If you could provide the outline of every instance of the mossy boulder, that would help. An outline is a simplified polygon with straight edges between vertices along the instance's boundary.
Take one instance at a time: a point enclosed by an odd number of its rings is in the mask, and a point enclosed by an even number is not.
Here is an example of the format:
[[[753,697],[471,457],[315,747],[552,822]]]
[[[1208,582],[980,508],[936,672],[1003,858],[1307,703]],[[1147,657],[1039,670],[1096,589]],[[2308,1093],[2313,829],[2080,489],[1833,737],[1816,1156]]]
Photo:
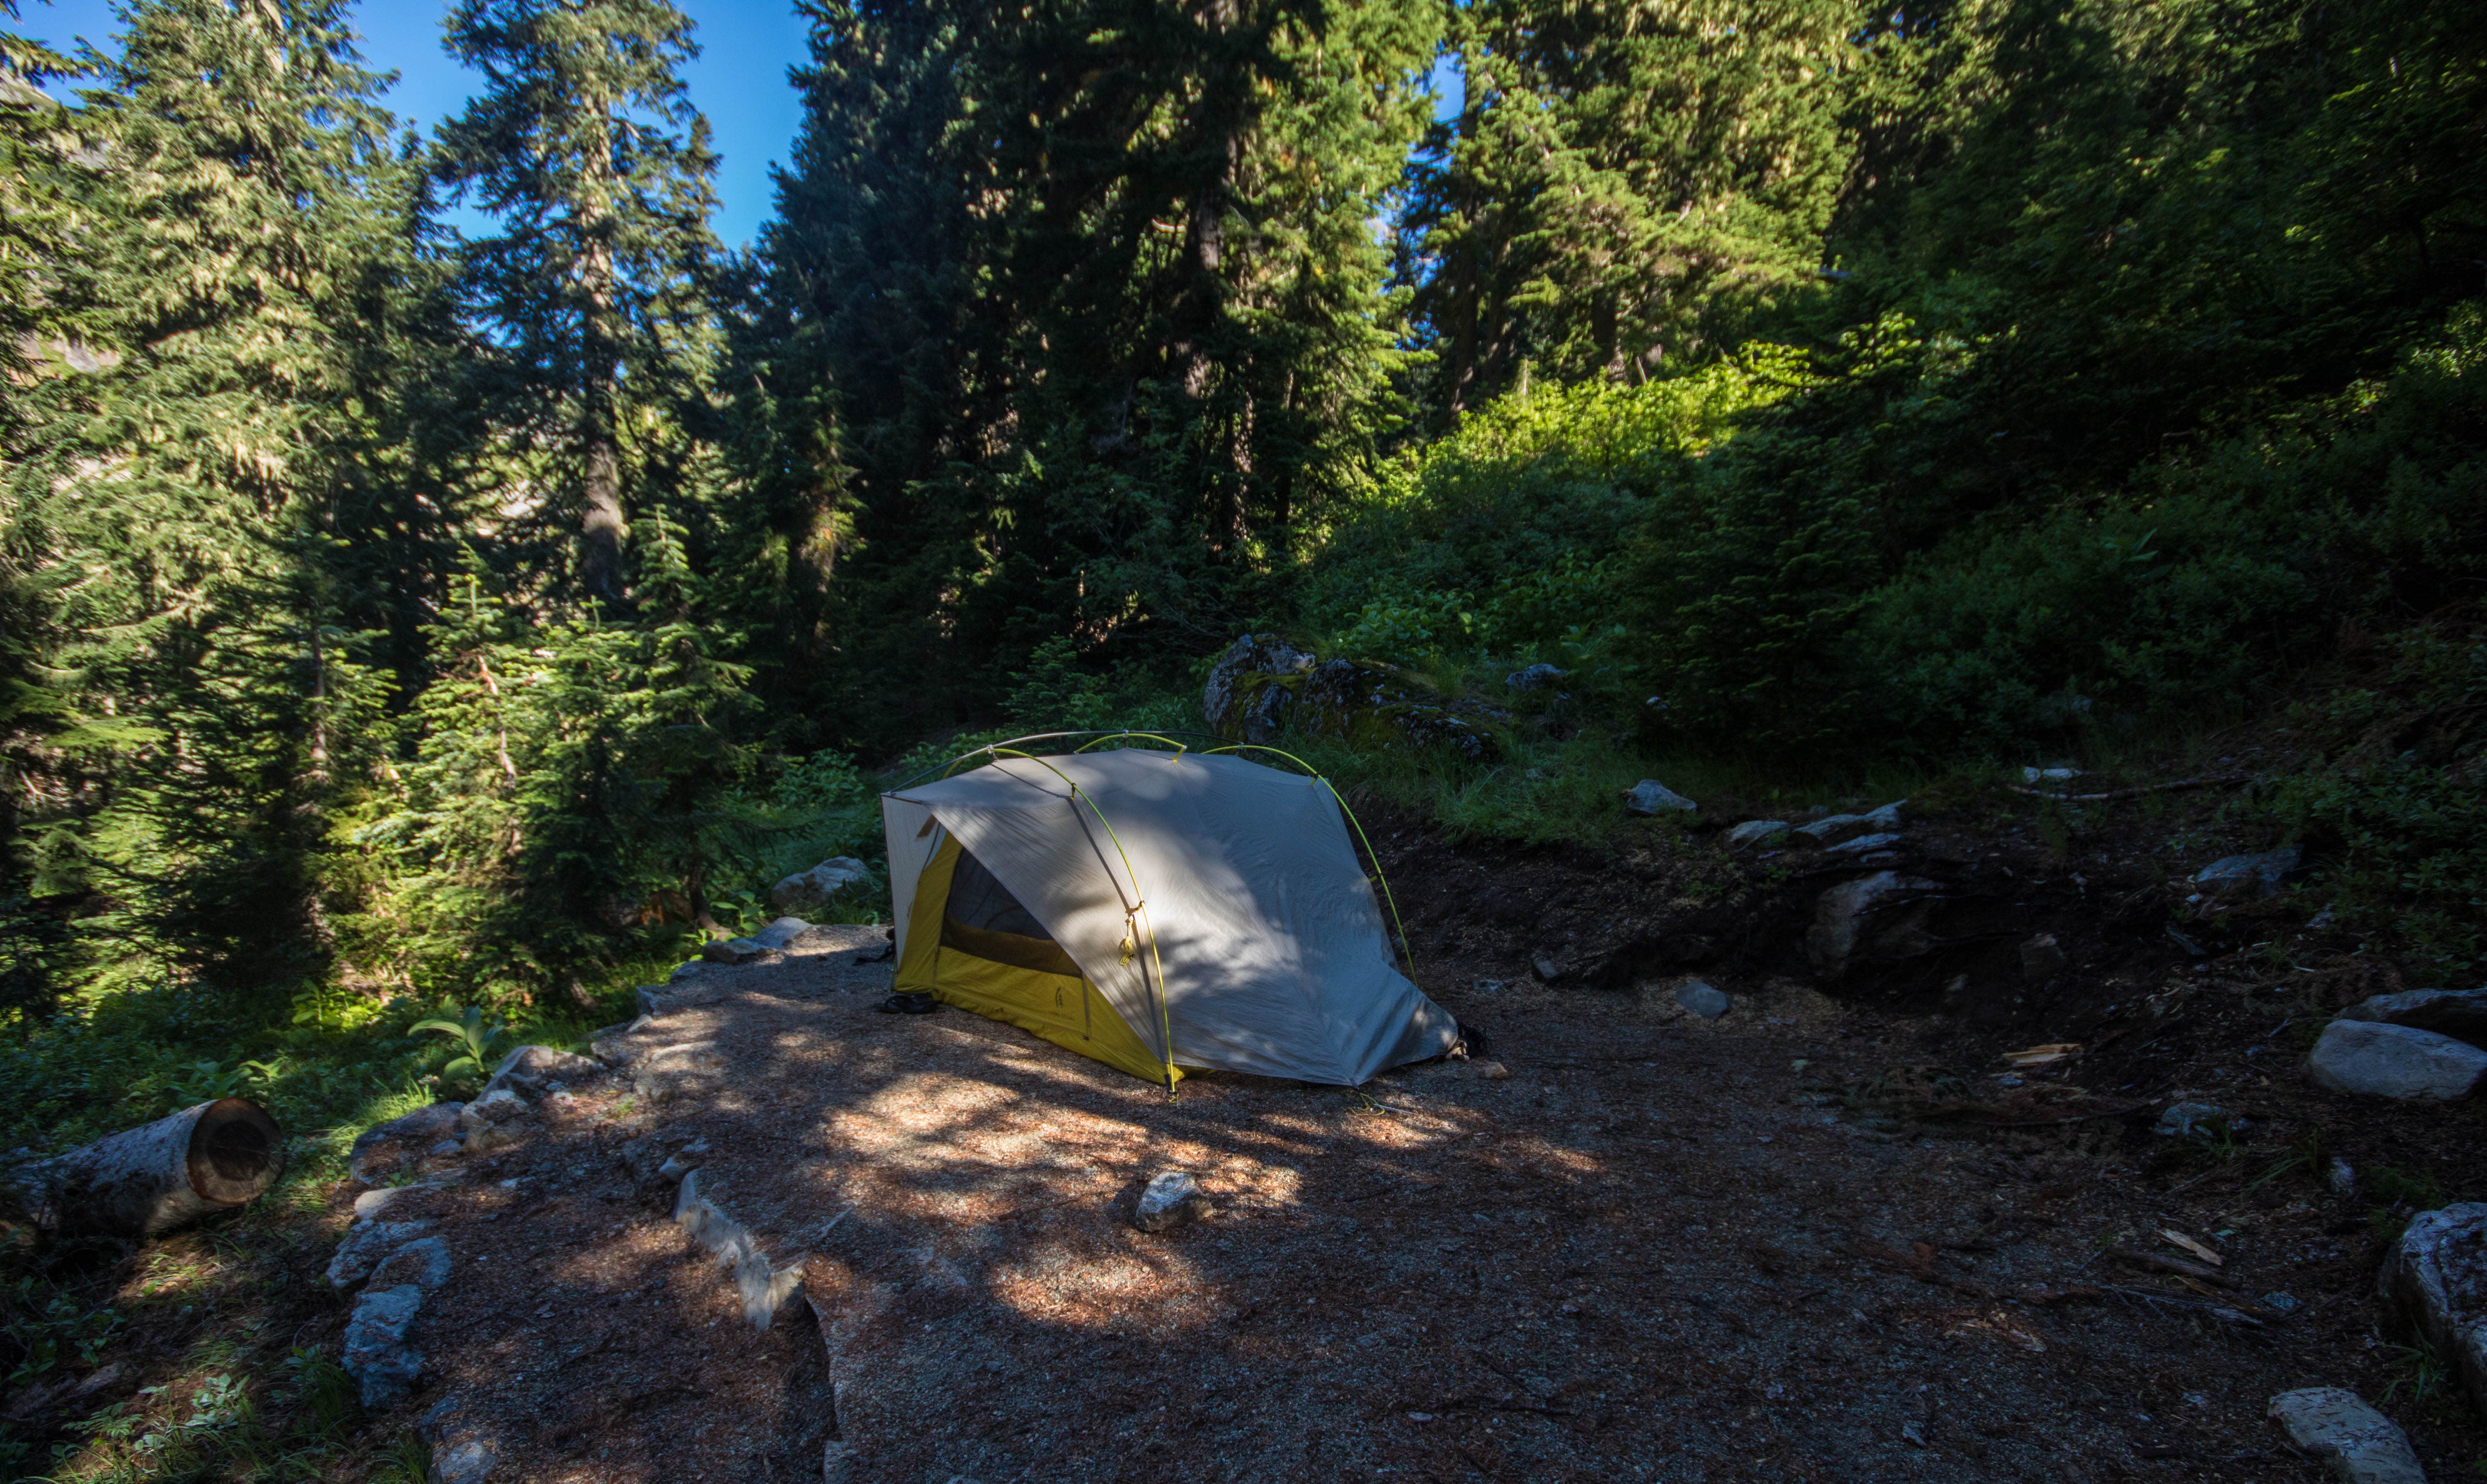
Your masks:
[[[1474,762],[1494,762],[1503,754],[1496,730],[1509,714],[1472,700],[1445,696],[1420,679],[1396,668],[1340,658],[1315,663],[1312,657],[1269,635],[1246,635],[1232,646],[1214,672],[1203,703],[1207,720],[1218,734],[1240,741],[1270,743],[1284,730],[1342,740],[1360,750],[1381,751],[1409,746],[1444,748]]]

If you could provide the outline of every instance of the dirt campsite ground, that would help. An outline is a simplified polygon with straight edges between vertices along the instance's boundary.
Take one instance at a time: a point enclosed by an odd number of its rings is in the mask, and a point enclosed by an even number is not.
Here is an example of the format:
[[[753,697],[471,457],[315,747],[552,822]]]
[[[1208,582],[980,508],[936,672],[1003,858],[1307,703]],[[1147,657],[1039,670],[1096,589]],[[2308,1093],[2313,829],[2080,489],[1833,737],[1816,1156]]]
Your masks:
[[[2487,1446],[2455,1389],[2415,1363],[2370,1296],[2388,1197],[2336,1198],[2289,1153],[2312,1148],[2450,1191],[2478,1185],[2477,1109],[2353,1106],[2303,1082],[2294,1006],[2368,990],[2354,963],[2270,988],[2262,958],[2190,956],[2158,933],[2118,937],[2102,882],[2168,892],[2166,861],[2099,859],[2041,876],[2041,851],[1921,832],[1917,868],[2017,883],[1963,911],[2022,911],[2009,937],[1955,932],[1974,965],[2052,923],[2076,966],[2051,993],[2017,972],[1979,1008],[1945,963],[1826,988],[1802,973],[1805,874],[1757,868],[1740,896],[1690,891],[1680,858],[1460,851],[1407,826],[1382,832],[1429,992],[1492,1038],[1487,1058],[1401,1069],[1357,1091],[1208,1074],[1168,1093],[969,1014],[882,1015],[877,929],[820,930],[770,961],[686,975],[667,1011],[601,1048],[627,1067],[545,1100],[509,1148],[441,1162],[448,1183],[405,1195],[387,1215],[433,1220],[457,1255],[458,1277],[418,1337],[430,1367],[411,1408],[440,1458],[474,1443],[497,1482],[822,1478],[940,1484],[955,1480],[2314,1480],[2323,1474],[2265,1421],[2267,1398],[2302,1385],[2344,1385],[2388,1407],[2439,1478],[2464,1475]],[[801,1293],[756,1333],[721,1260],[670,1218],[675,1190],[647,1169],[665,1154]],[[1137,1190],[1161,1169],[1194,1172],[1216,1209],[1197,1225],[1147,1236],[1129,1222]],[[1619,984],[1615,962],[1694,958],[1734,1007],[1713,1022],[1676,1005],[1677,973]],[[2229,1123],[2190,1141],[2153,1132],[2162,1108],[2190,1097],[2218,1103]],[[2012,1073],[1993,1056],[2029,1037],[2089,1043],[2062,1063]],[[1526,965],[1569,954],[1549,985]]]

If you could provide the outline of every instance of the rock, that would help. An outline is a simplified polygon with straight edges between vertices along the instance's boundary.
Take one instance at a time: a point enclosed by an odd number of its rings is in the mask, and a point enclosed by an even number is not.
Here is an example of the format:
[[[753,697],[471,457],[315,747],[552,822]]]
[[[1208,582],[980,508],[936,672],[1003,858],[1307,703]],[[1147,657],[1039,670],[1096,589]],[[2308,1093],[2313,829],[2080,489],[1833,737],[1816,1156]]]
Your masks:
[[[2487,1412],[2487,1203],[2464,1203],[2414,1216],[2389,1252],[2376,1282],[2379,1296],[2401,1314],[2453,1370],[2476,1407]]]
[[[517,1048],[504,1058],[481,1096],[486,1099],[505,1090],[526,1099],[540,1098],[555,1083],[569,1083],[601,1075],[604,1069],[599,1062],[546,1046],[529,1045]]]
[[[2448,1035],[2475,1046],[2487,1047],[2487,989],[2466,991],[2420,990],[2371,996],[2341,1012],[2339,1019],[2387,1022]]]
[[[1498,762],[1503,750],[1493,726],[1508,719],[1508,714],[1474,701],[1446,697],[1418,677],[1388,667],[1333,659],[1314,667],[1298,681],[1272,679],[1268,685],[1296,685],[1298,697],[1291,713],[1295,729],[1338,739],[1363,751],[1388,751],[1406,747],[1441,748],[1473,763]]]
[[[637,1056],[649,1050],[653,1044],[642,1035],[654,1028],[653,1017],[643,1014],[629,1022],[598,1030],[590,1038],[591,1054],[607,1068],[626,1070]]]
[[[377,1219],[390,1208],[412,1196],[440,1189],[454,1182],[452,1174],[442,1174],[415,1184],[382,1188],[365,1191],[355,1197],[352,1208],[352,1219],[356,1221]],[[452,1140],[453,1151],[458,1148]]]
[[[2333,1091],[2407,1100],[2455,1101],[2472,1096],[2487,1077],[2487,1051],[2442,1034],[2377,1022],[2335,1020],[2325,1027],[2307,1066],[2314,1082]]]
[[[2025,978],[2032,982],[2043,981],[2062,972],[2069,961],[2053,934],[2041,934],[2024,942],[2019,949]]]
[[[2218,1106],[2196,1102],[2178,1102],[2163,1111],[2153,1132],[2162,1135],[2191,1137],[2200,1126],[2213,1122],[2224,1124],[2231,1121],[2231,1114]]]
[[[1531,691],[1543,688],[1565,677],[1567,672],[1549,663],[1539,662],[1511,673],[1505,680],[1506,688],[1515,691]]]
[[[729,1061],[713,1042],[696,1042],[655,1048],[633,1064],[633,1089],[640,1096],[659,1105],[683,1094],[713,1089],[722,1084]]]
[[[447,1283],[454,1270],[449,1248],[441,1238],[433,1236],[407,1242],[389,1254],[373,1269],[369,1281],[371,1288],[388,1288],[410,1284],[427,1293],[434,1291]]]
[[[2325,1461],[2330,1473],[2349,1484],[2425,1484],[2425,1475],[2401,1429],[2352,1392],[2338,1387],[2311,1387],[2277,1394],[2269,1400],[2268,1414],[2300,1449]]]
[[[2204,895],[2213,897],[2266,896],[2276,895],[2285,878],[2298,867],[2302,855],[2298,848],[2290,847],[2275,852],[2234,855],[2217,860],[2197,874],[2194,880]]]
[[[811,931],[811,924],[796,916],[780,916],[759,932],[751,936],[753,940],[771,950],[782,951],[788,948],[804,934]]]
[[[2326,1185],[2336,1197],[2343,1200],[2351,1199],[2357,1191],[2358,1180],[2355,1169],[2346,1159],[2334,1156],[2329,1162],[2325,1174]]]
[[[1860,835],[1876,833],[1895,833],[1901,826],[1900,809],[1907,800],[1899,800],[1865,814],[1837,814],[1816,819],[1796,826],[1792,832],[1817,845],[1836,845]]]
[[[470,1440],[446,1450],[434,1459],[428,1473],[427,1484],[485,1484],[497,1462],[497,1451],[489,1442]]]
[[[1205,1218],[1211,1213],[1212,1206],[1193,1176],[1188,1172],[1168,1170],[1152,1177],[1134,1205],[1133,1225],[1144,1232],[1159,1233]]]
[[[1674,1002],[1687,1011],[1704,1020],[1715,1021],[1726,1015],[1733,1006],[1732,997],[1705,982],[1691,981],[1677,988],[1672,996]]]
[[[2081,777],[2081,770],[2068,767],[2054,767],[2048,768],[2025,767],[2022,770],[2026,784],[2033,785],[2043,781],[2062,782]]]
[[[403,1245],[423,1235],[430,1223],[419,1221],[396,1222],[377,1220],[354,1223],[341,1243],[326,1271],[326,1280],[340,1292],[362,1286],[381,1260]]]
[[[517,1095],[507,1088],[499,1088],[465,1106],[461,1114],[460,1125],[465,1136],[465,1149],[478,1153],[506,1146],[516,1141],[518,1124],[528,1116],[528,1106]]]
[[[427,1152],[430,1156],[442,1159],[453,1158],[464,1152],[464,1145],[458,1139],[445,1139],[433,1146]]]
[[[2263,1307],[2272,1312],[2282,1315],[2292,1313],[2302,1306],[2301,1301],[2286,1293],[2274,1291],[2263,1295],[2260,1301]]]
[[[1269,684],[1274,677],[1296,680],[1315,666],[1316,657],[1271,634],[1245,634],[1233,643],[1213,667],[1203,691],[1203,714],[1209,728],[1222,736],[1263,744],[1276,741],[1295,703],[1294,686]]]
[[[851,857],[835,857],[820,862],[807,871],[782,878],[771,886],[767,899],[770,911],[779,914],[824,916],[838,900],[869,891],[873,883],[872,874],[863,861]]]
[[[709,962],[733,966],[752,962],[769,951],[766,946],[749,938],[739,938],[708,942],[701,950],[703,959]]]
[[[1735,826],[1725,832],[1725,840],[1732,849],[1746,849],[1763,842],[1774,835],[1786,832],[1790,827],[1786,821],[1752,821]]]
[[[368,1290],[358,1299],[346,1330],[342,1359],[343,1368],[356,1381],[365,1410],[377,1413],[405,1398],[420,1375],[424,1358],[409,1344],[409,1334],[423,1305],[423,1291],[410,1283],[385,1289]]]
[[[1827,849],[1825,854],[1862,854],[1869,852],[1886,850],[1900,843],[1904,837],[1896,832],[1877,832],[1856,836]]]
[[[1698,811],[1699,804],[1673,792],[1656,779],[1642,779],[1626,793],[1626,808],[1629,813],[1645,817],[1666,812]]]
[[[1830,887],[1817,900],[1815,921],[1806,934],[1807,954],[1819,971],[1835,980],[1857,962],[1870,958],[1910,958],[1935,946],[1922,922],[1941,887],[1936,882],[1886,870]]]
[[[349,1152],[349,1169],[355,1179],[367,1185],[376,1184],[398,1166],[455,1132],[463,1104],[449,1102],[431,1105],[366,1131],[356,1138]]]
[[[1561,966],[1553,957],[1545,953],[1532,955],[1531,967],[1541,981],[1550,985],[1561,977]]]
[[[822,1474],[822,1484],[854,1484],[860,1457],[852,1443],[834,1441],[825,1444]]]

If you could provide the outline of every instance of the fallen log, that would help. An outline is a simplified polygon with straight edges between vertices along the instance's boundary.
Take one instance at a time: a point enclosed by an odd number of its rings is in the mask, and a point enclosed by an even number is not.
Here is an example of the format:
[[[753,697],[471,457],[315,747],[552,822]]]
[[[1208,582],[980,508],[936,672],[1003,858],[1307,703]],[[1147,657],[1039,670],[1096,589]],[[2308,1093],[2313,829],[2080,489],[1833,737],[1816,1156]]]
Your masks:
[[[229,1098],[201,1104],[150,1124],[119,1133],[67,1153],[16,1166],[0,1177],[0,1204],[45,1235],[152,1236],[179,1227],[212,1212],[247,1204],[272,1187],[282,1172],[282,1133],[268,1114],[247,1100]]]

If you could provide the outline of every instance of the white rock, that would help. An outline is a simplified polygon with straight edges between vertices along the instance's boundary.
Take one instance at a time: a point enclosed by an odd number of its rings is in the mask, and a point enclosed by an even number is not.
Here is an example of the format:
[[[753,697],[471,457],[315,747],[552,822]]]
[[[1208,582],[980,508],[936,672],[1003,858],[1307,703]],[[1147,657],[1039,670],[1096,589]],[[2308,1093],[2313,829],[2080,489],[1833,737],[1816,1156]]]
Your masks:
[[[326,1272],[326,1279],[335,1290],[344,1291],[364,1285],[381,1260],[403,1245],[423,1235],[428,1229],[428,1222],[374,1220],[354,1223],[341,1243]]]
[[[604,1070],[600,1062],[540,1044],[517,1047],[505,1057],[482,1094],[484,1100],[505,1091],[529,1099],[541,1097],[552,1082],[573,1082],[597,1076]]]
[[[2347,1159],[2334,1156],[2329,1162],[2325,1175],[2326,1185],[2337,1198],[2346,1200],[2354,1196],[2359,1186],[2356,1169]]]
[[[2487,989],[2468,991],[2419,990],[2371,996],[2341,1012],[2338,1019],[2388,1022],[2448,1035],[2473,1045],[2487,1046]]]
[[[366,1292],[359,1298],[346,1330],[341,1365],[357,1383],[364,1409],[376,1413],[405,1398],[420,1375],[424,1358],[409,1343],[410,1331],[423,1304],[422,1289],[410,1284]]]
[[[471,1440],[454,1446],[434,1459],[430,1470],[430,1484],[485,1484],[497,1461],[497,1450],[489,1442]]]
[[[2324,1460],[2332,1475],[2350,1484],[2425,1484],[2425,1475],[2401,1429],[2352,1392],[2338,1387],[2312,1387],[2277,1394],[2269,1401],[2268,1416],[2281,1426],[2298,1448]]]
[[[1883,870],[1826,889],[1818,900],[1814,923],[1805,936],[1808,955],[1819,969],[1835,977],[1866,943],[1877,916],[1918,902],[1941,889],[1936,882]]]
[[[2476,1406],[2487,1411],[2487,1203],[2464,1203],[2416,1215],[2389,1252],[2378,1277],[2377,1295],[2399,1311],[2452,1366]]]
[[[1725,840],[1732,849],[1746,849],[1791,828],[1788,823],[1783,821],[1751,821],[1734,826],[1725,832]]]
[[[2407,1100],[2455,1101],[2472,1096],[2487,1077],[2487,1051],[2442,1034],[2378,1022],[2335,1020],[2326,1026],[2309,1059],[2308,1070],[2315,1083],[2333,1091]]]
[[[1701,1019],[1715,1021],[1726,1015],[1734,1004],[1731,996],[1705,982],[1689,981],[1674,992],[1673,1000],[1679,1006]]]
[[[1901,842],[1904,837],[1897,832],[1875,832],[1853,837],[1827,849],[1826,854],[1862,854],[1889,848]]]
[[[1162,1232],[1208,1216],[1213,1208],[1191,1173],[1169,1170],[1154,1176],[1139,1196],[1134,1209],[1133,1224],[1144,1232]]]
[[[2178,1102],[2163,1111],[2154,1131],[2159,1134],[2183,1137],[2192,1135],[2198,1127],[2210,1122],[2228,1123],[2232,1117],[2226,1110],[2215,1105],[2197,1102]]]
[[[824,915],[836,901],[870,888],[872,879],[868,866],[853,857],[832,857],[803,872],[783,878],[771,886],[768,898],[769,910],[775,913]]]
[[[748,963],[770,951],[767,946],[749,938],[737,938],[706,943],[701,950],[702,958],[708,962],[732,966]]]
[[[759,932],[751,935],[751,939],[768,949],[782,951],[788,948],[797,938],[811,929],[811,924],[797,916],[780,916]]]
[[[2301,852],[2295,846],[2273,852],[2235,855],[2217,860],[2199,872],[2194,881],[2205,896],[2231,897],[2249,895],[2269,896],[2277,894],[2284,879],[2299,866]]]
[[[1627,792],[1626,806],[1628,813],[1639,816],[1651,816],[1669,811],[1698,811],[1698,803],[1675,793],[1655,779],[1643,779]]]

